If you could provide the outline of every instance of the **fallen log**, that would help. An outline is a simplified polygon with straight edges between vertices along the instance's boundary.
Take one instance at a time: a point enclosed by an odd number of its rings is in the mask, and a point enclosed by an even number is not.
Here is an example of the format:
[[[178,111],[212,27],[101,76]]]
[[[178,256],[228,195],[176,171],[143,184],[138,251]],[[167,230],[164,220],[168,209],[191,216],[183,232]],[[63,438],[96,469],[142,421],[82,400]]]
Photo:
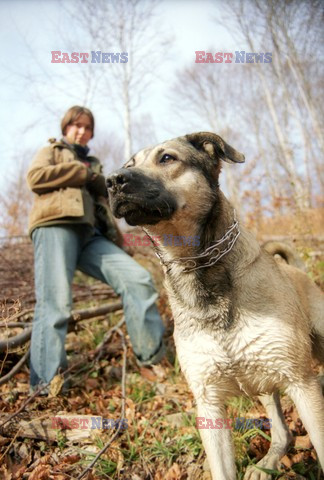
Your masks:
[[[69,329],[73,329],[75,324],[80,321],[91,318],[99,317],[122,309],[123,307],[122,302],[118,301],[111,304],[106,305],[97,307],[93,307],[88,309],[80,310],[73,311],[69,320]],[[6,339],[0,340],[0,352],[4,352],[18,347],[23,345],[31,338],[32,327],[27,328],[21,333],[15,336]]]
[[[63,413],[44,417],[39,417],[28,420],[24,419],[13,419],[9,423],[5,422],[6,427],[0,427],[0,434],[9,438],[16,436],[24,438],[29,438],[41,440],[48,442],[56,442],[60,438],[60,434],[63,434],[67,441],[78,442],[91,438],[96,433],[110,427],[114,428],[116,422],[111,420],[109,423],[105,418],[103,423],[102,417],[93,415],[83,415]],[[1,420],[6,420],[6,416],[2,415],[0,417]]]

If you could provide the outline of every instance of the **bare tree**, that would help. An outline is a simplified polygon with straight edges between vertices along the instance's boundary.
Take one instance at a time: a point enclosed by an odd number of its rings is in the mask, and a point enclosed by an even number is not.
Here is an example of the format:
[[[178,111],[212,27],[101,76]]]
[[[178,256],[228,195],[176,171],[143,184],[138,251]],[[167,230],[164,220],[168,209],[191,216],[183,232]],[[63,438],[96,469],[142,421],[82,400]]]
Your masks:
[[[319,18],[323,17],[323,8],[319,1],[303,2],[283,2],[279,0],[272,0],[268,2],[253,0],[246,2],[240,0],[231,2],[231,17],[239,28],[236,29],[240,38],[247,43],[252,52],[260,51],[260,45],[266,45],[273,54],[272,62],[267,69],[261,64],[255,65],[255,72],[260,81],[260,85],[264,95],[264,100],[272,122],[272,126],[280,153],[277,158],[288,177],[295,204],[300,210],[309,207],[311,203],[311,170],[317,169],[317,155],[313,153],[311,166],[310,144],[307,140],[310,134],[318,144],[318,151],[322,150],[323,141],[318,114],[315,106],[318,102],[317,95],[313,98],[314,89],[311,84],[315,82],[322,74],[321,69],[311,54],[318,39],[319,23]],[[313,77],[308,74],[308,70],[312,71]],[[303,173],[301,175],[301,167],[304,163]]]
[[[319,100],[321,92],[320,82],[323,68],[311,54],[315,44],[319,44],[319,26],[323,11],[320,2],[316,0],[295,2],[248,0],[231,0],[215,20],[236,34],[236,38],[247,52],[272,52],[272,62],[247,64],[225,63],[194,64],[178,73],[174,91],[174,102],[181,105],[180,114],[198,128],[211,128],[244,152],[248,161],[243,174],[232,168],[227,168],[227,185],[232,201],[240,206],[243,211],[251,208],[251,201],[261,206],[283,211],[289,206],[302,210],[309,207],[320,190],[321,176],[320,162],[322,145],[321,128],[320,122],[322,105]],[[262,189],[262,200],[256,198],[255,188]],[[215,47],[208,50],[215,54]],[[218,51],[228,51],[219,47]]]
[[[83,33],[84,31],[91,40],[92,45],[110,45],[119,57],[112,57],[109,65],[97,86],[97,94],[101,96],[101,101],[107,97],[112,99],[117,110],[121,115],[123,123],[125,158],[129,158],[133,152],[134,131],[137,116],[145,115],[142,107],[146,97],[150,92],[153,80],[158,81],[157,72],[162,56],[164,60],[164,68],[167,55],[170,35],[162,29],[157,13],[158,1],[143,2],[142,0],[88,0],[84,1],[76,0],[68,7],[67,14],[80,24]]]
[[[0,192],[0,236],[18,236],[27,234],[28,220],[28,216],[32,202],[32,194],[28,188],[26,181],[26,166],[22,164],[18,165],[20,160],[16,159],[18,166],[14,175],[8,176],[5,189]]]

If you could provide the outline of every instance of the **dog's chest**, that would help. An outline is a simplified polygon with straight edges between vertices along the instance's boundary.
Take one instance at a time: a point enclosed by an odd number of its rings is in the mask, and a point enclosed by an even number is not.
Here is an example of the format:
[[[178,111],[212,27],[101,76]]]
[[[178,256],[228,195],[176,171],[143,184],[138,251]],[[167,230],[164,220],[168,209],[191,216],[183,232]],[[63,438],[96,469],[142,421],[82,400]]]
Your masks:
[[[178,357],[183,371],[192,389],[198,395],[202,395],[206,385],[216,384],[219,392],[223,391],[224,396],[242,394],[255,395],[273,391],[276,386],[288,381],[294,381],[292,364],[294,359],[289,357],[289,353],[283,357],[282,352],[294,351],[293,333],[288,330],[283,332],[284,325],[276,318],[266,319],[241,315],[235,326],[227,330],[223,328],[213,330],[204,328],[200,328],[199,321],[188,318],[184,321],[184,312],[175,319],[175,330],[174,334]]]

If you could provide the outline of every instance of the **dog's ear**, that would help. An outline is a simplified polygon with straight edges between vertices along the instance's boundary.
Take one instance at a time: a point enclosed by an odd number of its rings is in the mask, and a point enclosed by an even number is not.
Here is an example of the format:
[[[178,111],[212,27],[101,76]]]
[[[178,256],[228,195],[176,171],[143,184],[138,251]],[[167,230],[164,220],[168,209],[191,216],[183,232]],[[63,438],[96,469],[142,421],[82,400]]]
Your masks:
[[[221,159],[229,163],[243,163],[245,159],[244,155],[240,153],[233,148],[229,145],[219,136],[213,133],[207,132],[199,132],[197,133],[189,134],[184,137],[197,149],[200,150],[204,150],[211,158],[216,159]]]

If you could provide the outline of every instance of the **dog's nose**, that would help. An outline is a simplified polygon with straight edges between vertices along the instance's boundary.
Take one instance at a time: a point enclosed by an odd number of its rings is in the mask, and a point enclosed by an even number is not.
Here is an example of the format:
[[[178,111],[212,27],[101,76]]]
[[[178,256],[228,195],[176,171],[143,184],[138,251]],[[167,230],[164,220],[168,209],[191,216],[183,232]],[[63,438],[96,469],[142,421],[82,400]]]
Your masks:
[[[108,176],[106,180],[106,184],[108,189],[112,188],[113,189],[117,187],[121,187],[127,183],[129,181],[130,177],[129,171],[126,169],[121,169],[117,171]]]

